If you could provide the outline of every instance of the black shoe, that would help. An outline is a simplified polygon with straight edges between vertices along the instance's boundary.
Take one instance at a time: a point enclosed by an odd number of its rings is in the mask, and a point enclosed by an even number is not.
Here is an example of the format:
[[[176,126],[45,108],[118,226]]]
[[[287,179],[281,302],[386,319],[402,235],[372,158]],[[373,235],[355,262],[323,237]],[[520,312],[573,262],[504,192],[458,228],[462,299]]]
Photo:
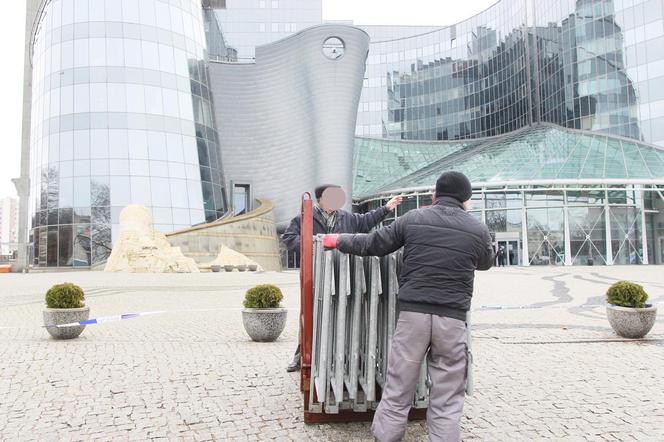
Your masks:
[[[300,361],[298,360],[299,361],[294,361],[289,364],[287,368],[287,372],[292,372],[299,371],[301,367],[300,365]]]

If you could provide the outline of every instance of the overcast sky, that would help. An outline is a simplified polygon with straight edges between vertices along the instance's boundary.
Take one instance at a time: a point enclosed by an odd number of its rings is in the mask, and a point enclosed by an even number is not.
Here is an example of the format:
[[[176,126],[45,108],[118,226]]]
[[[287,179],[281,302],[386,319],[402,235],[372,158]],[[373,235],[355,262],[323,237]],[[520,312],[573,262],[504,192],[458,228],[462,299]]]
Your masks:
[[[2,66],[0,70],[0,134],[2,138],[0,162],[0,198],[7,196],[15,196],[15,191],[10,179],[20,175],[20,154],[22,99],[25,9],[25,0],[4,0],[0,17],[0,42],[2,42]],[[468,0],[464,1],[422,0],[323,0],[323,20],[352,20],[356,24],[446,25],[458,22],[475,14],[497,1],[495,0]]]

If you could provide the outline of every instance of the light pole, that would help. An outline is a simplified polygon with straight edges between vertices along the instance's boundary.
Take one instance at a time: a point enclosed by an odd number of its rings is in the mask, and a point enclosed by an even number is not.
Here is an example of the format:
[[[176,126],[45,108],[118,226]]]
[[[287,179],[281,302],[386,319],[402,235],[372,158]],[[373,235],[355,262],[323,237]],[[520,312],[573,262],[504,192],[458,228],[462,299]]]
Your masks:
[[[14,263],[12,269],[13,272],[28,272],[27,235],[28,226],[27,224],[28,212],[29,184],[29,177],[23,176],[24,177],[11,179],[16,189],[19,199],[19,214],[18,237],[18,251],[17,258]]]

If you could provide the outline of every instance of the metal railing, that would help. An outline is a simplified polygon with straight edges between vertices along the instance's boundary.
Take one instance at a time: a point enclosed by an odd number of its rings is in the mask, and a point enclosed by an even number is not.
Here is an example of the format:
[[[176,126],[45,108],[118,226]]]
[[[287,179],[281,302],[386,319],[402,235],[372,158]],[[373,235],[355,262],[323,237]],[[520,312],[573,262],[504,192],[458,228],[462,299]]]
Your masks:
[[[376,408],[379,401],[378,388],[382,389],[386,381],[390,348],[397,321],[398,274],[402,263],[402,251],[383,257],[360,257],[322,248],[322,235],[313,238],[312,294],[313,308],[313,323],[310,382],[307,408],[310,413],[338,414],[342,410],[365,412]],[[412,407],[421,409],[428,407],[430,380],[427,371],[427,358],[423,359]],[[472,394],[472,357],[469,331],[468,336],[468,372],[466,389],[468,394]],[[470,315],[466,321],[470,330]]]

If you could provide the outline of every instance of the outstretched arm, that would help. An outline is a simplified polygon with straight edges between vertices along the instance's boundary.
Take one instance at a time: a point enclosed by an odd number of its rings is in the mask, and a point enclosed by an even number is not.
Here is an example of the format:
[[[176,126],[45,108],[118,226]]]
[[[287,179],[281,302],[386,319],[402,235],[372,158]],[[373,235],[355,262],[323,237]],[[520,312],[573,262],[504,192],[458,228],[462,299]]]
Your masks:
[[[405,218],[400,218],[388,226],[379,229],[367,234],[362,233],[358,234],[344,234],[338,235],[336,242],[336,248],[342,252],[363,256],[383,256],[391,253],[401,248],[404,244],[404,234]]]
[[[372,211],[364,214],[352,214],[353,218],[353,231],[359,233],[366,233],[370,231],[388,216],[402,201],[402,196],[396,196],[389,200],[387,204]]]

